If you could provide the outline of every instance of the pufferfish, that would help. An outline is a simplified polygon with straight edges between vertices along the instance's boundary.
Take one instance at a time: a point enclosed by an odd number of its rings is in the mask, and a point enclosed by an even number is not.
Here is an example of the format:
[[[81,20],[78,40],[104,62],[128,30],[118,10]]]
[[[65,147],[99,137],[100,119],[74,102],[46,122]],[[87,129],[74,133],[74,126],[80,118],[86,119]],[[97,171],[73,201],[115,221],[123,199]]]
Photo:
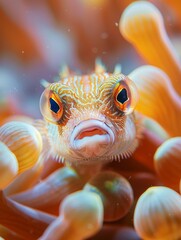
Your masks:
[[[138,98],[138,92],[134,83],[126,76],[125,76],[115,69],[114,73],[107,73],[101,62],[96,62],[95,72],[89,75],[70,75],[59,80],[51,84],[47,82],[43,85],[46,87],[40,98],[40,110],[44,118],[48,141],[50,145],[51,154],[61,161],[66,161],[72,163],[87,163],[104,162],[128,156],[134,151],[138,144],[139,138],[139,125],[134,111]]]

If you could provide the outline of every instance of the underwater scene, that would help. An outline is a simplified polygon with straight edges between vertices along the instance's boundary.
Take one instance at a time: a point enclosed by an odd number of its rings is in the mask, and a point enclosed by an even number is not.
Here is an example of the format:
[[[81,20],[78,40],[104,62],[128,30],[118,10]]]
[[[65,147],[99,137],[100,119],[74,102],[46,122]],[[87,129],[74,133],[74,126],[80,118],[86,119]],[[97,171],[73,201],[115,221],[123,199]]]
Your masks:
[[[44,1],[10,0],[0,0],[0,240],[164,240],[181,240],[181,0],[152,0],[148,1],[120,0],[48,0]]]

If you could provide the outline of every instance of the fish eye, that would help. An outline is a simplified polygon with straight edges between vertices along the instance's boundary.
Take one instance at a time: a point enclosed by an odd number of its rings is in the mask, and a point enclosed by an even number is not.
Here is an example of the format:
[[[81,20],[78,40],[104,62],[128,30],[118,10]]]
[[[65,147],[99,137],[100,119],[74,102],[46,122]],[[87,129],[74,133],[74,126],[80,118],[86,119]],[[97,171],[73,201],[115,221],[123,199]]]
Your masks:
[[[128,97],[126,88],[125,88],[121,89],[121,90],[118,94],[116,98],[118,99],[116,100],[122,104],[124,104],[127,100],[128,102]]]
[[[60,108],[58,104],[54,99],[50,97],[49,99],[50,105],[50,110],[56,114],[58,113],[56,112],[58,112]]]
[[[54,92],[48,88],[42,93],[40,100],[40,109],[41,113],[46,120],[54,123],[58,123],[61,119],[63,114],[63,104],[60,98],[57,93]]]
[[[114,103],[117,108],[125,114],[129,114],[130,113],[135,109],[138,99],[138,92],[136,86],[133,81],[132,82],[129,78],[125,77],[125,79],[123,79],[117,82],[114,87],[113,92]]]

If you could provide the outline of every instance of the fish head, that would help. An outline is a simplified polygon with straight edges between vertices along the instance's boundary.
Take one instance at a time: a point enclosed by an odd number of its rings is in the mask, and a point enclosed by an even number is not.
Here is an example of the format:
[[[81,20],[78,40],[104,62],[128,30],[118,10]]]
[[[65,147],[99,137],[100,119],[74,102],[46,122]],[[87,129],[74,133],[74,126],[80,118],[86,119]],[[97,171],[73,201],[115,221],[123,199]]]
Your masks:
[[[137,129],[135,117],[133,111],[138,100],[138,93],[135,84],[127,77],[122,74],[113,74],[103,73],[101,74],[95,74],[79,76],[74,76],[62,79],[58,82],[50,84],[43,93],[40,100],[40,106],[41,112],[44,117],[48,131],[48,136],[53,153],[60,159],[65,159],[71,162],[80,162],[85,161],[89,162],[110,160],[114,158],[127,155],[134,150],[137,143]]]

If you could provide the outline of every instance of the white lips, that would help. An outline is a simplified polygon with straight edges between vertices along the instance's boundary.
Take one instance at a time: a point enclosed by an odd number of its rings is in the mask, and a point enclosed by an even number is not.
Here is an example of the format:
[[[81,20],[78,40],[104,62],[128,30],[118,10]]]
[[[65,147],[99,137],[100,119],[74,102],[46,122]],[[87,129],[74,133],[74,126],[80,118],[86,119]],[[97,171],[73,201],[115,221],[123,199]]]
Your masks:
[[[115,138],[114,135],[114,134],[111,128],[103,122],[99,120],[91,119],[89,120],[87,120],[83,121],[76,126],[73,131],[70,138],[70,144],[73,149],[75,149],[79,150],[91,144],[91,145],[100,144],[109,144],[113,143]],[[98,134],[90,136],[86,136],[81,139],[77,139],[78,135],[83,132],[92,130],[93,129],[99,129],[106,133],[101,135]]]

